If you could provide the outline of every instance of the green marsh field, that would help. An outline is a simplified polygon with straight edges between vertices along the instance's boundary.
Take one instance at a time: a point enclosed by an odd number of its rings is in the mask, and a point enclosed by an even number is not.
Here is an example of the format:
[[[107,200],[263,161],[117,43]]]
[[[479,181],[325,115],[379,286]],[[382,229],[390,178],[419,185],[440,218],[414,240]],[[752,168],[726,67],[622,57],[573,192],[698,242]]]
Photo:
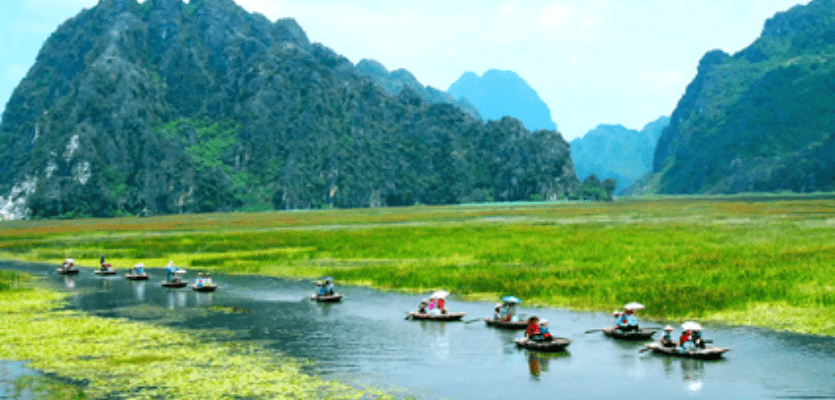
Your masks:
[[[747,325],[824,335],[835,335],[835,266],[835,199],[826,197],[731,197],[723,198],[680,198],[625,200],[607,203],[516,204],[281,212],[213,214],[50,221],[8,221],[0,224],[0,259],[59,264],[66,257],[76,258],[76,265],[94,267],[103,253],[116,268],[127,268],[141,261],[147,266],[164,266],[170,259],[183,268],[227,273],[304,278],[333,275],[339,283],[415,292],[446,289],[459,299],[494,300],[509,294],[521,297],[529,305],[609,312],[629,301],[640,301],[647,306],[641,317],[674,320],[689,319]]]

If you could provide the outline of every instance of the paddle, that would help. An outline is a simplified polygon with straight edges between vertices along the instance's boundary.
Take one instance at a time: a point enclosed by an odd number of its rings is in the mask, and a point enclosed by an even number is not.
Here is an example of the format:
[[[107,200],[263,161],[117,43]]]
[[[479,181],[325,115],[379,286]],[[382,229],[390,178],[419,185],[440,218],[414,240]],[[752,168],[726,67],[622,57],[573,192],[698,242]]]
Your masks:
[[[468,321],[463,322],[466,324],[473,323],[473,322],[482,321],[482,319],[480,318],[475,318],[477,319],[473,319]]]
[[[599,329],[594,329],[585,331],[586,334],[597,332],[603,331],[602,330],[602,328],[597,328]]]

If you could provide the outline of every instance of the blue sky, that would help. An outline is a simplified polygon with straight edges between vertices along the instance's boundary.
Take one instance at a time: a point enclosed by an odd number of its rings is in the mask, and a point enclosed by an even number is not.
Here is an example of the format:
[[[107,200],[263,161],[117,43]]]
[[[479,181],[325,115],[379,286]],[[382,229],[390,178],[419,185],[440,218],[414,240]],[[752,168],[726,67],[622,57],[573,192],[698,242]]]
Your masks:
[[[364,57],[378,60],[391,70],[405,67],[423,83],[445,90],[467,70],[480,75],[492,68],[516,71],[535,89],[551,109],[553,119],[567,140],[584,134],[599,124],[620,124],[635,130],[660,116],[670,114],[696,72],[698,61],[708,50],[721,49],[734,54],[758,38],[765,21],[776,13],[810,1],[782,0],[417,0],[236,0],[249,11],[259,12],[271,19],[294,17],[313,41],[320,42],[356,63]],[[4,107],[13,90],[33,63],[40,47],[61,22],[96,4],[98,0],[1,0],[0,7],[0,102]]]

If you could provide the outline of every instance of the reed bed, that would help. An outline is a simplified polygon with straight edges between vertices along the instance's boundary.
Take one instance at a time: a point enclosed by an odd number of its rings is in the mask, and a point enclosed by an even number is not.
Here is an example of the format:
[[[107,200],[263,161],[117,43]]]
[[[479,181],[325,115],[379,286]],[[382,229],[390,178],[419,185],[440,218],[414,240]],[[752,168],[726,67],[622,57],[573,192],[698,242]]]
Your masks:
[[[95,266],[103,253],[117,267],[128,267],[139,261],[151,266],[163,266],[170,260],[183,267],[231,273],[310,278],[331,274],[344,283],[418,292],[444,288],[465,299],[493,299],[512,293],[530,304],[588,310],[610,310],[632,300],[646,304],[644,316],[669,319],[689,318],[755,325],[835,336],[835,327],[827,323],[826,312],[835,311],[835,199],[814,197],[774,198],[722,198],[673,198],[591,203],[522,204],[285,212],[244,213],[70,221],[20,221],[0,224],[0,258],[55,263],[66,257],[76,257],[77,264]],[[782,314],[791,324],[778,323]]]

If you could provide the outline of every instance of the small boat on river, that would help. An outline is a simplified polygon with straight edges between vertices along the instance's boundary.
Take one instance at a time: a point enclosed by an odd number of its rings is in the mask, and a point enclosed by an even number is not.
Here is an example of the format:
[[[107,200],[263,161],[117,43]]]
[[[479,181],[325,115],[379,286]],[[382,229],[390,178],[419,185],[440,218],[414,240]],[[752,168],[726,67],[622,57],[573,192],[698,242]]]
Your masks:
[[[614,339],[629,341],[638,341],[649,340],[657,331],[657,329],[642,328],[636,331],[623,331],[613,327],[611,328],[603,328],[599,330],[604,333],[603,334]]]
[[[68,268],[59,268],[55,271],[59,274],[66,275],[78,274],[79,273],[79,269],[74,267],[70,267]]]
[[[571,340],[564,338],[555,337],[549,341],[536,341],[525,338],[518,338],[513,341],[517,347],[535,351],[552,353],[553,352],[560,352],[565,351],[565,349],[571,342]]]
[[[161,284],[163,287],[172,288],[181,288],[186,287],[188,283],[185,281],[181,279],[174,279],[170,281],[162,281]]]
[[[416,320],[441,321],[459,321],[468,313],[464,312],[455,313],[437,314],[425,313],[411,312],[409,315],[410,318]]]
[[[338,294],[328,295],[322,295],[312,294],[311,299],[318,302],[329,303],[340,302],[344,295],[336,293]]]
[[[644,345],[646,347],[640,351],[650,350],[654,353],[669,356],[707,360],[716,360],[722,357],[722,354],[730,350],[729,348],[708,346],[701,349],[697,348],[689,349],[682,353],[678,347],[666,347],[657,342]]]
[[[117,273],[117,271],[113,269],[106,269],[102,270],[96,270],[95,269],[94,274],[102,276],[109,276],[116,275]]]
[[[195,291],[200,292],[212,292],[216,290],[218,286],[216,285],[203,285],[205,286],[192,285],[192,289]]]
[[[514,330],[523,330],[527,328],[528,324],[526,321],[504,321],[496,320],[492,318],[485,318],[485,322],[487,326],[492,327],[503,329]]]
[[[145,273],[136,273],[132,274],[125,274],[125,278],[129,280],[140,281],[149,279],[149,274]]]

